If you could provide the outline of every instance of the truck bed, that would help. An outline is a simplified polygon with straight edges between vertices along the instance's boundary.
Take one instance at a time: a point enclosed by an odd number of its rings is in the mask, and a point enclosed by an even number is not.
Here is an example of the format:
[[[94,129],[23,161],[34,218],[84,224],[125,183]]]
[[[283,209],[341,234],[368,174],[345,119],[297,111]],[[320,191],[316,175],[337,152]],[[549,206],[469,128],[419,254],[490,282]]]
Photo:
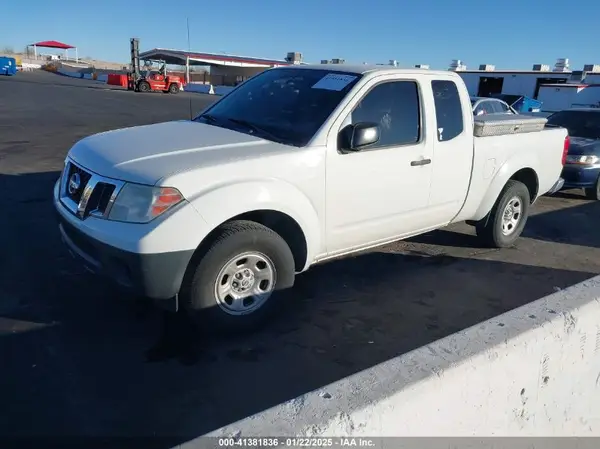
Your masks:
[[[545,127],[539,130],[532,131],[531,127],[507,128],[504,121],[491,117],[485,120],[476,120],[480,123],[483,122],[492,124],[501,122],[502,126],[496,125],[497,132],[477,137],[475,130],[472,178],[468,196],[462,211],[453,221],[479,220],[489,211],[509,177],[520,170],[524,170],[535,179],[536,188],[531,192],[532,200],[549,191],[561,176],[564,141],[567,134],[566,129]]]

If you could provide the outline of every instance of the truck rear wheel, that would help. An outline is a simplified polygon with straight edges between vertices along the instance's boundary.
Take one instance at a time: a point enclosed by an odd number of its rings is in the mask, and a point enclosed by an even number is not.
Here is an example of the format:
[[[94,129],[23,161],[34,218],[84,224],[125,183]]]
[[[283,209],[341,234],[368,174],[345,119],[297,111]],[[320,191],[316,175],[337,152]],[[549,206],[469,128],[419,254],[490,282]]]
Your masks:
[[[530,204],[530,196],[529,191],[523,183],[513,180],[509,180],[505,186],[490,213],[483,219],[476,223],[475,228],[477,236],[488,246],[499,248],[509,247],[513,245],[524,229],[528,216]]]
[[[201,330],[223,333],[237,333],[255,330],[261,326],[279,310],[287,294],[285,290],[293,286],[295,271],[294,259],[291,250],[283,238],[270,229],[257,223],[249,221],[233,221],[223,225],[206,250],[193,259],[184,285],[180,297],[184,309],[199,326]]]
[[[171,83],[168,90],[171,94],[175,94],[179,93],[179,86],[175,83]]]

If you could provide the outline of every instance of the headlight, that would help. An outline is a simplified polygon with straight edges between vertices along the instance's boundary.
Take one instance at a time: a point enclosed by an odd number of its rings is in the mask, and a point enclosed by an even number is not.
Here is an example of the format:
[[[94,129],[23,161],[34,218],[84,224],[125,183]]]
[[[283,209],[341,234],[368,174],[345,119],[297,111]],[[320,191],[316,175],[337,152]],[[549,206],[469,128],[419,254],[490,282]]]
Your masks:
[[[123,187],[119,193],[110,211],[108,219],[111,220],[135,223],[146,223],[150,221],[164,213],[172,207],[180,203],[184,199],[180,192],[175,188],[163,187],[156,187],[144,185],[127,183]]]
[[[592,165],[597,163],[599,159],[598,156],[592,155],[568,155],[566,159],[566,163],[571,164],[588,165]]]

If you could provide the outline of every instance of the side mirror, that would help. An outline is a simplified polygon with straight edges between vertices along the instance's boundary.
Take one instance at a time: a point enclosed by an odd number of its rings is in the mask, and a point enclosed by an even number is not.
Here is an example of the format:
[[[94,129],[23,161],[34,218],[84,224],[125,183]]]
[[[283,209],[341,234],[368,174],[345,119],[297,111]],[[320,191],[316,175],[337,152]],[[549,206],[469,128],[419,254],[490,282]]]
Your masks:
[[[353,125],[349,125],[342,130],[341,135],[341,149],[351,151],[359,151],[366,146],[371,145],[378,142],[380,138],[380,129],[378,125],[374,123],[363,122]]]

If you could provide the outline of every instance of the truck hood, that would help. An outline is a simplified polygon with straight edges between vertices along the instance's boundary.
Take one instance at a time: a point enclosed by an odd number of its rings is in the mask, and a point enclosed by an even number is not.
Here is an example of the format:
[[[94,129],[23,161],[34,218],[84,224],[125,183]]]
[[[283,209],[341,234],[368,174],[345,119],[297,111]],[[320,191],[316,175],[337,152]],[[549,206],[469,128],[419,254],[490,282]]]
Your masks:
[[[595,155],[600,156],[600,139],[595,139],[578,137],[570,136],[570,144],[568,154],[571,155]]]
[[[171,174],[203,166],[227,163],[235,160],[258,157],[271,154],[289,151],[289,147],[249,135],[227,129],[191,121],[175,121],[163,123],[127,128],[96,134],[83,139],[75,144],[70,151],[69,155],[75,162],[96,173],[106,177],[132,182],[154,185],[161,179]]]

